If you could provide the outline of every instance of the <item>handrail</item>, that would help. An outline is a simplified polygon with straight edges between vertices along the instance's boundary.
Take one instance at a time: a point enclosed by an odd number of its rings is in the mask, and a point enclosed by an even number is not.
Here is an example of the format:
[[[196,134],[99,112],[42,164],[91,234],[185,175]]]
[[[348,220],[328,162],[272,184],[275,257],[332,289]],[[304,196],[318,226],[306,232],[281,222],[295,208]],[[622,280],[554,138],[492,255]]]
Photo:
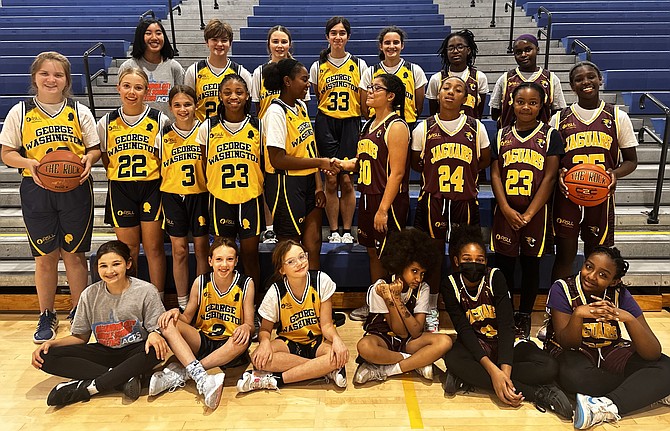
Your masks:
[[[214,0],[214,9],[217,10],[219,9],[219,6],[217,0]]]
[[[200,23],[201,21],[200,28],[202,30],[206,29],[205,28],[204,20],[203,15],[202,0],[198,0],[199,9]]]
[[[490,27],[496,27],[496,0],[493,0],[492,13],[491,21],[490,23]]]
[[[147,16],[151,16],[154,20],[156,18],[155,15],[154,11],[150,9],[146,11],[139,16],[139,21],[142,22]]]
[[[659,222],[658,218],[662,191],[665,172],[667,157],[668,146],[670,141],[670,108],[663,103],[652,94],[650,93],[643,93],[639,101],[639,105],[640,109],[645,109],[645,99],[648,99],[662,110],[666,118],[663,140],[662,139],[661,155],[659,163],[659,170],[657,180],[653,207],[651,212],[648,215],[647,224],[658,224]]]
[[[174,21],[173,12],[176,8],[181,16],[181,8],[179,4],[173,7],[173,3],[172,0],[168,0],[168,3],[170,15],[170,22],[172,41],[173,48],[174,52],[174,56],[179,56],[179,51],[177,47],[177,43],[176,38]]]
[[[475,0],[472,0],[471,3],[470,7],[475,7]]]
[[[538,9],[537,17],[538,23],[543,11],[546,14],[548,18],[546,29],[540,28],[537,34],[539,40],[543,33],[546,37],[546,42],[545,55],[544,68],[548,69],[549,64],[550,48],[551,37],[552,19],[552,13],[542,5]]]
[[[578,39],[576,39],[572,41],[570,48],[570,53],[575,55],[577,54],[576,47],[578,46],[582,48],[586,54],[586,59],[587,61],[591,61],[591,57],[592,53],[591,49],[584,43]]]
[[[92,77],[90,73],[89,61],[88,61],[90,54],[100,48],[101,56],[106,57],[106,48],[102,42],[98,42],[86,51],[83,55],[84,66],[85,70],[86,82],[90,108],[92,115],[96,118],[95,104],[93,96],[92,87],[92,80],[97,78],[98,76],[103,75],[104,79],[104,83],[108,81],[107,71],[103,68],[98,70]]]
[[[505,6],[505,12],[508,12],[508,8],[511,9],[511,16],[510,27],[509,42],[507,50],[507,53],[512,53],[513,51],[514,32],[515,12],[516,4],[516,0],[512,0],[511,3],[506,1]]]

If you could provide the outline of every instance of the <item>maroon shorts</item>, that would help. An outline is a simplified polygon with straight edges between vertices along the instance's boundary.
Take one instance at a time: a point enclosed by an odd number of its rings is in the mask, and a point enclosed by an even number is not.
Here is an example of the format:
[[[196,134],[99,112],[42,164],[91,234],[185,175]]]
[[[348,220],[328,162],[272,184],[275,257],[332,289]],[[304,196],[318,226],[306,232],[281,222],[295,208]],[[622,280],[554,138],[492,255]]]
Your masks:
[[[582,207],[575,204],[557,190],[554,194],[553,217],[553,230],[556,237],[576,240],[580,235],[587,249],[599,245],[611,247],[614,243],[614,219],[615,207],[613,195],[609,197],[604,203],[593,207]]]
[[[461,201],[457,201],[437,196],[433,196],[427,193],[422,193],[418,201],[414,223],[414,227],[427,233],[433,238],[441,240],[448,240],[452,229],[462,224],[473,225],[478,225],[480,222],[480,216],[478,203],[476,199]]]
[[[362,194],[359,200],[358,213],[358,238],[359,244],[368,248],[375,248],[379,257],[383,254],[384,248],[389,234],[402,230],[406,225],[409,208],[409,193],[401,193],[396,196],[388,212],[387,233],[379,232],[374,228],[374,217],[381,203],[383,195],[379,194],[372,195]]]
[[[527,225],[518,230],[514,230],[504,216],[499,207],[495,208],[491,236],[491,250],[506,256],[515,257],[519,255],[535,257],[541,257],[547,247],[547,238],[549,229],[549,216],[548,205],[544,205],[536,214]]]

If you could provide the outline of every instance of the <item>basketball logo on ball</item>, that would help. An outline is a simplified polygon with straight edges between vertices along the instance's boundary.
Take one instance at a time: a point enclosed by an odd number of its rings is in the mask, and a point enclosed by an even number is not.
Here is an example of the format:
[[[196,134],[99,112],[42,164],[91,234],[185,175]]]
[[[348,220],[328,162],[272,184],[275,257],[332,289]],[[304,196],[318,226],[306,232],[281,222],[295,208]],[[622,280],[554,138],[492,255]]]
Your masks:
[[[564,180],[568,190],[568,198],[574,203],[581,206],[589,207],[598,205],[607,200],[609,193],[609,187],[612,182],[611,176],[600,166],[592,164],[578,164],[569,170],[566,174]]]
[[[84,171],[85,167],[81,162],[81,158],[69,150],[58,149],[47,153],[41,160],[36,170],[38,178],[46,189],[55,192],[65,192],[73,190],[79,186],[81,175]]]

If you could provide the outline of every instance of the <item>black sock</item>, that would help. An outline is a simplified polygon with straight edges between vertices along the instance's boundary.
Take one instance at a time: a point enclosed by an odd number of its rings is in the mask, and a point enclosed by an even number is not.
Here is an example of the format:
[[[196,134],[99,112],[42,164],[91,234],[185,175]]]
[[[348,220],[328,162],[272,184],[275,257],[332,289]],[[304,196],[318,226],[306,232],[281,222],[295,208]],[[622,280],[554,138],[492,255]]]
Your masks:
[[[279,388],[284,386],[285,384],[283,380],[283,376],[282,373],[273,373],[273,377],[274,377],[277,383],[277,387]]]
[[[343,229],[343,234],[347,234],[347,233],[351,234],[351,228],[347,229]]]

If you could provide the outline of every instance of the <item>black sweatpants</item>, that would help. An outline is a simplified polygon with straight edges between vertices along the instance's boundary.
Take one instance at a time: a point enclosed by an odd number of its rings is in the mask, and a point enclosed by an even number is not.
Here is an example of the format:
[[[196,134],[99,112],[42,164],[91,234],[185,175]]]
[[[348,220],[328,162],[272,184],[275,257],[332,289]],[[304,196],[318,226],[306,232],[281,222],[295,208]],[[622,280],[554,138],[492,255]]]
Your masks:
[[[636,352],[628,359],[623,374],[616,374],[597,367],[587,356],[580,352],[566,350],[556,357],[559,364],[559,383],[566,392],[579,393],[597,397],[604,396],[612,400],[617,407],[620,415],[624,415],[657,402],[670,394],[670,358],[664,354],[658,361],[646,361]]]
[[[523,393],[524,398],[531,402],[535,401],[535,393],[539,386],[544,385],[554,384],[558,373],[558,362],[532,342],[521,342],[514,347],[514,353],[511,378],[517,391]],[[457,339],[452,348],[445,355],[444,360],[448,370],[468,384],[484,389],[493,390],[492,381],[487,371],[475,358],[465,346]],[[497,362],[493,357],[492,362]]]
[[[150,371],[162,361],[157,359],[155,350],[151,347],[149,353],[145,353],[145,342],[138,342],[119,348],[112,348],[96,343],[55,347],[50,348],[48,353],[40,353],[44,361],[41,369],[45,372],[50,374],[77,380],[95,380],[97,389],[101,392],[112,389],[127,382],[130,378]]]
[[[540,264],[540,258],[531,256],[526,256],[520,255],[519,259],[521,270],[521,286],[520,305],[517,311],[528,314],[532,313],[539,288]],[[511,257],[496,253],[495,258],[496,266],[501,269],[505,277],[509,291],[514,293],[515,289],[515,279],[514,275],[516,264],[516,257]]]

